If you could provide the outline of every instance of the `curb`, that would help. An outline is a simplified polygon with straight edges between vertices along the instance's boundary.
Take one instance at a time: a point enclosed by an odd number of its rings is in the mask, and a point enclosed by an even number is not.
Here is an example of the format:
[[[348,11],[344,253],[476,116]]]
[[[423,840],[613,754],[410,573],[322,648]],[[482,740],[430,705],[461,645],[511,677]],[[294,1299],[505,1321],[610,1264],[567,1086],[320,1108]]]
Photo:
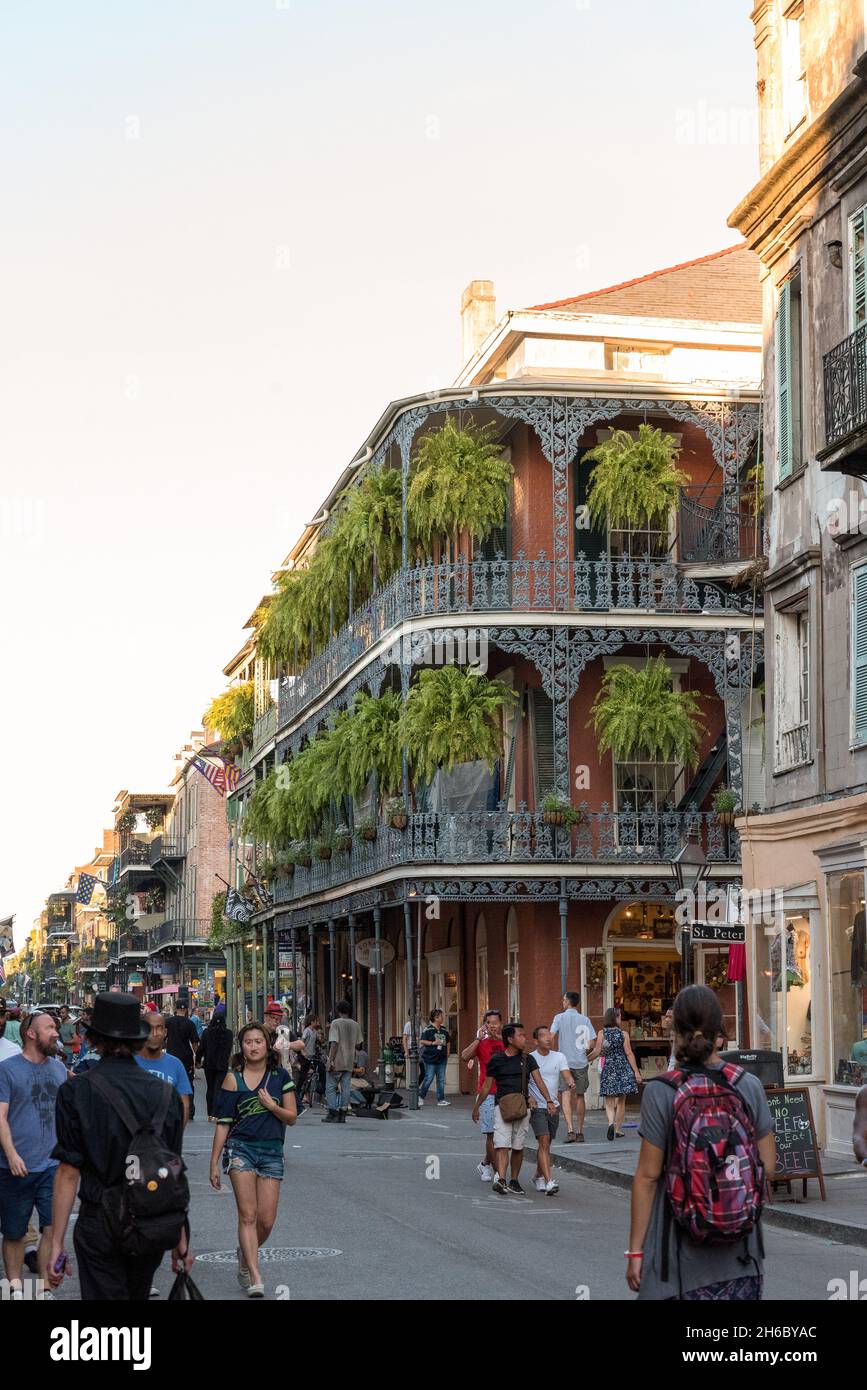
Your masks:
[[[766,1203],[761,1220],[768,1226],[799,1231],[839,1243],[867,1248],[867,1227],[848,1225],[842,1222],[808,1214],[799,1210],[787,1210]],[[597,1165],[551,1152],[551,1161],[554,1166],[597,1182],[627,1190],[632,1187],[632,1175],[602,1168]],[[536,1155],[536,1147],[525,1146],[525,1153]]]

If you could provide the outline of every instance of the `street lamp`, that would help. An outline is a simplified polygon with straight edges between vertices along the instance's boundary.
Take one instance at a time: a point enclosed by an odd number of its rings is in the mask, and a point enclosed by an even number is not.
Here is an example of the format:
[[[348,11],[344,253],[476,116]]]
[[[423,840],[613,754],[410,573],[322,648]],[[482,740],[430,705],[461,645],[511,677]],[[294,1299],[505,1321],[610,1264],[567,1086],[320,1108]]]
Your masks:
[[[688,833],[686,841],[678,853],[672,860],[670,866],[679,896],[685,893],[688,910],[688,922],[683,926],[681,936],[682,988],[691,983],[691,934],[696,915],[696,899],[699,885],[707,879],[710,868],[700,843],[697,830],[693,829]]]

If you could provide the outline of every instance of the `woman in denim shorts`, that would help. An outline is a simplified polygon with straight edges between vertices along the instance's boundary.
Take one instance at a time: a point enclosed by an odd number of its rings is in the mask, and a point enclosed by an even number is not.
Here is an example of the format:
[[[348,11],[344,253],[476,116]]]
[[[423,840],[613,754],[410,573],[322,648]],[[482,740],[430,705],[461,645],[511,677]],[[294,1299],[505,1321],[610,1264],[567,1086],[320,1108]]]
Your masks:
[[[280,1065],[262,1023],[246,1024],[238,1033],[239,1048],[220,1090],[210,1170],[210,1183],[217,1191],[221,1188],[220,1157],[232,1185],[238,1212],[238,1280],[251,1298],[265,1296],[258,1260],[259,1248],[269,1236],[276,1219],[283,1168],[284,1126],[294,1124],[297,1118],[294,1081],[288,1071]]]

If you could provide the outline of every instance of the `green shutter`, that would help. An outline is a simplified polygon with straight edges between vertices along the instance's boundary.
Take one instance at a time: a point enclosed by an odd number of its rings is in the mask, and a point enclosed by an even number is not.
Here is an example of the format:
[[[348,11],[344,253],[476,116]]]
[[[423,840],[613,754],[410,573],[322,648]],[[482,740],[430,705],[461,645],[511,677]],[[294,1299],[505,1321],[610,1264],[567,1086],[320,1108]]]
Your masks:
[[[867,321],[867,273],[865,273],[865,234],[867,234],[867,206],[863,206],[850,219],[850,271],[852,330],[856,329]]]
[[[787,282],[781,287],[775,321],[775,347],[777,398],[777,447],[778,479],[782,480],[791,474],[793,464],[791,390],[791,285]]]
[[[586,511],[589,486],[589,482],[593,467],[591,463],[586,462],[584,456],[589,451],[582,448],[573,464],[574,530],[574,555],[581,551],[587,560],[595,561],[608,557],[608,535],[606,526],[587,526],[588,516]]]
[[[548,792],[555,788],[556,782],[554,750],[554,728],[552,699],[542,689],[535,688],[530,692],[533,724],[535,790],[537,808],[542,797]]]
[[[867,741],[867,566],[854,571],[853,580],[852,652],[852,712],[853,738],[855,742]]]

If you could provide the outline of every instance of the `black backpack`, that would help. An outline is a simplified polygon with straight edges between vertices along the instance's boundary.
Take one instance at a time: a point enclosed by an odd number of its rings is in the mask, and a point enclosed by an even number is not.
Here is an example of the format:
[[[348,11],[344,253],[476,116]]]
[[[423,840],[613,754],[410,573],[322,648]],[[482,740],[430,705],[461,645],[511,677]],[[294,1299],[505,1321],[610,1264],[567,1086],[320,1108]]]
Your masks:
[[[163,1082],[163,1094],[155,1113],[142,1122],[137,1122],[120,1091],[110,1084],[97,1067],[90,1072],[90,1080],[114,1108],[132,1137],[125,1161],[125,1180],[105,1188],[103,1205],[110,1232],[125,1254],[140,1256],[161,1253],[177,1246],[186,1221],[190,1196],[184,1160],[165,1145],[162,1135],[172,1097],[172,1087]]]

